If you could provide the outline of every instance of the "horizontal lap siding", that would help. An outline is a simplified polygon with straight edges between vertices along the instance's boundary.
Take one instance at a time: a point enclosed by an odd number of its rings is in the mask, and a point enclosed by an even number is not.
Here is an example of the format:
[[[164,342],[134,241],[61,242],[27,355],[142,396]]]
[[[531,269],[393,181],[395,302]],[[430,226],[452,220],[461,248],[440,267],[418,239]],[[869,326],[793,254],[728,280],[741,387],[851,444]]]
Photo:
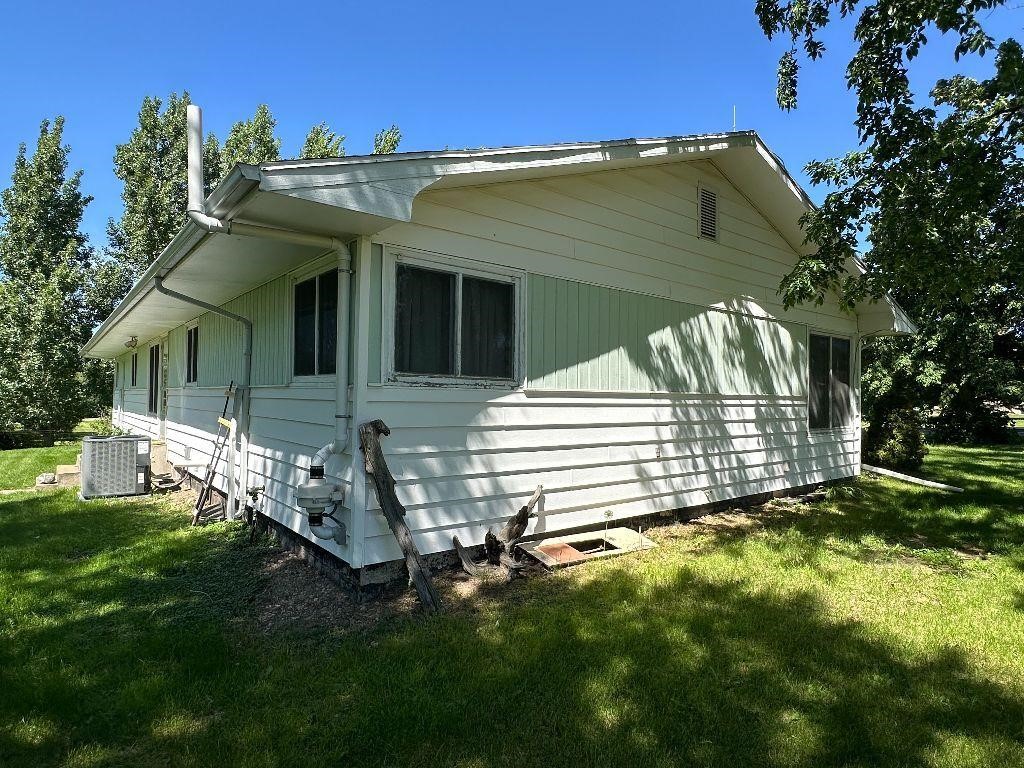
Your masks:
[[[250,487],[263,486],[263,509],[270,516],[310,539],[305,517],[299,514],[294,502],[294,487],[306,479],[310,456],[333,436],[334,390],[330,388],[256,387],[254,391],[250,411]],[[224,406],[224,390],[217,388],[180,388],[169,392],[169,409],[166,430],[169,459],[173,462],[210,462],[216,430],[216,424]],[[345,456],[344,462],[334,457],[327,465],[328,478],[350,492],[350,478],[340,476],[349,459]],[[215,486],[226,493],[226,449],[216,475]],[[350,547],[317,541],[343,558],[348,555]],[[205,468],[190,468],[193,475],[202,476]]]
[[[414,206],[413,223],[394,226],[380,235],[381,242],[511,266],[527,272],[526,392],[507,392],[441,388],[370,387],[365,418],[382,418],[393,431],[382,443],[418,544],[426,553],[452,549],[452,536],[479,544],[489,526],[501,525],[542,483],[546,491],[531,530],[545,531],[626,518],[854,475],[858,470],[858,431],[807,432],[806,349],[808,326],[853,334],[857,323],[834,304],[783,312],[775,291],[797,258],[792,248],[708,163],[690,163],[425,193]],[[402,556],[371,492],[366,524],[365,563],[382,562]],[[719,193],[719,242],[695,237],[697,181],[709,182]],[[374,304],[374,323],[386,322]]]
[[[226,303],[223,309],[253,320],[252,397],[250,407],[250,448],[249,485],[263,487],[264,512],[307,538],[313,538],[294,503],[294,487],[307,477],[310,456],[333,437],[335,387],[288,384],[291,340],[290,303],[291,277],[283,276]],[[240,380],[243,327],[237,322],[209,312],[199,316],[199,384],[185,386],[185,325],[172,330],[167,336],[167,415],[164,434],[171,463],[201,463],[187,470],[201,478],[211,458],[219,415],[223,412],[227,384]],[[158,421],[146,414],[148,353],[140,344],[138,387],[129,388],[130,355],[122,355],[119,387],[114,396],[116,424],[127,431],[158,436]],[[348,456],[330,459],[327,466],[328,478],[350,491],[352,478],[347,476]],[[217,464],[214,485],[220,492],[227,491],[227,449]],[[343,558],[348,556],[350,546],[316,541]],[[124,408],[117,410],[123,396]]]
[[[466,542],[481,543],[488,527],[506,520],[541,483],[545,489],[541,513],[530,530],[555,530],[603,521],[607,510],[616,520],[853,475],[857,465],[854,432],[807,433],[806,406],[801,397],[655,396],[619,399],[616,395],[528,395],[517,392],[483,400],[476,394],[429,404],[430,391],[379,387],[369,408],[387,422],[393,433],[382,444],[418,542],[427,552],[450,550],[453,533]],[[401,555],[372,495],[367,524],[366,562],[394,559]]]

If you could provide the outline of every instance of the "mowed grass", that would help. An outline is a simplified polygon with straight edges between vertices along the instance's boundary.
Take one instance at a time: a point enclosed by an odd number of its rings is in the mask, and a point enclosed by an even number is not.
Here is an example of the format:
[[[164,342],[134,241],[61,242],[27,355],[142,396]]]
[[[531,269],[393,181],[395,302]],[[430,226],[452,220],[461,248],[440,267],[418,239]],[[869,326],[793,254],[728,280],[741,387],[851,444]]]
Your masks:
[[[186,510],[158,501],[76,503],[70,491],[0,497],[0,766],[555,766],[628,765],[913,766],[1024,765],[1024,456],[1020,449],[937,449],[928,457],[927,474],[968,489],[960,496],[885,481],[862,480],[855,497],[766,516],[762,527],[719,530],[678,526],[650,530],[661,548],[498,587],[489,596],[439,617],[392,621],[360,635],[321,631],[260,633],[252,620],[262,594],[267,543],[249,544],[245,530],[227,525],[188,528]]]
[[[45,448],[12,449],[0,451],[0,490],[22,489],[34,486],[36,478],[44,472],[53,472],[58,465],[74,464],[82,448],[79,442],[68,444],[60,444]]]

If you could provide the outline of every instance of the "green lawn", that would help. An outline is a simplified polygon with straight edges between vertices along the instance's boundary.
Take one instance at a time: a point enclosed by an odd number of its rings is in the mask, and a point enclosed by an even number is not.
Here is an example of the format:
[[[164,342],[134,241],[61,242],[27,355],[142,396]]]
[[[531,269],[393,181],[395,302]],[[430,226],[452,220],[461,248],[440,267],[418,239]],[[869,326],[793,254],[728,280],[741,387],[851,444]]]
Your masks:
[[[160,501],[77,503],[71,491],[0,497],[0,766],[500,766],[629,765],[913,766],[1024,765],[1024,459],[1021,448],[932,450],[925,472],[968,489],[958,496],[884,481],[861,480],[856,497],[768,515],[763,526],[715,529],[674,526],[650,530],[660,548],[498,588],[485,599],[459,605],[449,592],[450,613],[430,619],[394,619],[357,635],[325,630],[259,631],[253,617],[265,596],[268,544],[250,545],[243,530],[225,525],[189,529],[187,512]]]
[[[81,449],[80,442],[71,444],[59,444],[54,447],[18,449],[0,451],[0,490],[27,488],[33,486],[38,475],[45,472],[53,472],[57,465],[74,464]]]

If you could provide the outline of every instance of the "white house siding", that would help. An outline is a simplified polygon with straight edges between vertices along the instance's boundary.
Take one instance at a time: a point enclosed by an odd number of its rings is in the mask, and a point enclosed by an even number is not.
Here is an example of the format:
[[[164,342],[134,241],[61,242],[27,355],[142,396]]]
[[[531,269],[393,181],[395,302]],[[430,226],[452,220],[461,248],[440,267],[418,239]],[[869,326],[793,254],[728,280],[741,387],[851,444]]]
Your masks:
[[[806,351],[809,327],[855,337],[857,319],[829,306],[783,312],[775,291],[797,256],[792,248],[709,163],[690,163],[424,193],[415,203],[413,223],[388,228],[374,242],[504,265],[527,272],[526,392],[380,385],[380,358],[371,354],[366,403],[359,403],[360,419],[382,418],[393,431],[383,444],[419,546],[426,552],[449,550],[453,533],[468,543],[480,543],[488,526],[506,519],[542,483],[546,490],[536,528],[552,530],[684,507],[857,474],[859,429],[807,432]],[[363,558],[366,564],[399,558],[399,550],[371,494]],[[695,237],[697,182],[711,185],[719,194],[719,242]],[[371,330],[371,349],[380,337]]]
[[[223,308],[253,320],[253,384],[250,408],[250,486],[264,486],[264,509],[270,516],[310,538],[307,526],[294,504],[294,486],[304,478],[311,454],[333,437],[334,385],[330,378],[314,382],[293,382],[290,375],[291,279],[286,275],[226,303]],[[167,337],[167,411],[164,429],[169,459],[172,463],[209,462],[228,384],[240,375],[242,335],[238,323],[207,313],[199,316],[199,382],[184,384],[185,325],[171,331]],[[119,375],[114,394],[114,420],[118,426],[131,432],[159,436],[158,420],[147,414],[148,343],[139,343],[138,387],[130,388],[130,353],[119,358]],[[328,472],[335,482],[349,488],[352,481],[347,469],[349,462],[335,458],[327,465]],[[218,465],[215,486],[226,493],[227,450]],[[326,546],[344,559],[352,546],[331,543]],[[201,476],[204,468],[192,468],[191,473]],[[120,408],[122,389],[124,406]]]

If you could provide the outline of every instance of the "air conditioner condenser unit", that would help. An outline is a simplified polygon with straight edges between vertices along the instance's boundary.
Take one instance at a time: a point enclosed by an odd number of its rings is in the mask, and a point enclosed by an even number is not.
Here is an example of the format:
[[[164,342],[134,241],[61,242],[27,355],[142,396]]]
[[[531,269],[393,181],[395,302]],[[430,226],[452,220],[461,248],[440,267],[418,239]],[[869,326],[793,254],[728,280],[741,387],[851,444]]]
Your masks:
[[[114,437],[87,437],[83,440],[81,462],[81,483],[80,498],[87,499],[110,497],[143,495],[151,492],[151,437],[131,435]]]

